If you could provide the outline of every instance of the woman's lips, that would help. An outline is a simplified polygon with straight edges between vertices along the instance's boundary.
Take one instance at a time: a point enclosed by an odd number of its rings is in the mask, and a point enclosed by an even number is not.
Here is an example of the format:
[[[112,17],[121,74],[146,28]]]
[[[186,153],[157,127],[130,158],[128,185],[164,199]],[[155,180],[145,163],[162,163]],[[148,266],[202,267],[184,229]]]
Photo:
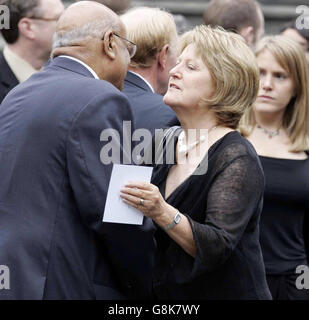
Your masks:
[[[172,83],[170,83],[169,87],[172,88],[180,90],[180,89],[176,84]]]
[[[274,98],[270,96],[265,95],[261,95],[257,97],[260,99],[269,100],[274,100]]]

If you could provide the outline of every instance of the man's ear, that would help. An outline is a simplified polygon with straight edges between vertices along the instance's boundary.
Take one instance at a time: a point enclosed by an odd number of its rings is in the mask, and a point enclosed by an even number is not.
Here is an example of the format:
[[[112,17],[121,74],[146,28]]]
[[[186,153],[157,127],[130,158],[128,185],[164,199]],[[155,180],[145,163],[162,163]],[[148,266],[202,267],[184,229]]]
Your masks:
[[[252,26],[248,26],[243,28],[239,31],[239,33],[245,40],[248,45],[248,46],[252,46],[254,42],[254,28]]]
[[[169,48],[169,44],[167,44],[163,46],[163,47],[157,55],[158,63],[158,67],[163,70],[166,68],[167,57]]]
[[[112,30],[108,30],[104,35],[103,46],[103,50],[108,57],[113,60],[116,58],[116,49],[117,47],[115,41],[115,37]]]
[[[18,24],[18,28],[20,35],[24,36],[24,37],[32,40],[35,39],[35,33],[33,29],[35,29],[32,27],[34,27],[29,18],[24,17],[24,18],[21,19]]]

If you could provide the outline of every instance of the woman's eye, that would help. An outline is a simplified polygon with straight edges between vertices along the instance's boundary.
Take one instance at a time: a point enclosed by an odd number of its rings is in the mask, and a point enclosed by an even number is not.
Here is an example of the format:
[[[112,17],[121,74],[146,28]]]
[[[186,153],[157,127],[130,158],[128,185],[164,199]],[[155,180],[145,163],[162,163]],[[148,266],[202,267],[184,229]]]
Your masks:
[[[195,70],[196,69],[194,65],[192,64],[188,64],[188,68],[191,70]]]
[[[283,74],[279,73],[275,75],[277,76],[276,77],[279,79],[286,79],[286,76]]]

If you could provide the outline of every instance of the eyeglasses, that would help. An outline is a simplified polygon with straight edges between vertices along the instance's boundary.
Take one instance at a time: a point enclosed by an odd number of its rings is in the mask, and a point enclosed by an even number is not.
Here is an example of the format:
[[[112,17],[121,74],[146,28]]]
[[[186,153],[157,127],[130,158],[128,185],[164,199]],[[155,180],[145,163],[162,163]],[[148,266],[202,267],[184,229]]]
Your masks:
[[[114,32],[113,31],[113,35],[117,36],[118,37],[122,40],[126,41],[126,47],[128,51],[130,58],[133,58],[135,54],[137,49],[137,45],[133,42],[121,36]],[[104,36],[103,35],[102,40],[104,40]]]
[[[59,17],[53,18],[45,18],[41,17],[43,18],[37,17],[29,17],[27,18],[35,20],[50,21],[58,21],[59,19]]]

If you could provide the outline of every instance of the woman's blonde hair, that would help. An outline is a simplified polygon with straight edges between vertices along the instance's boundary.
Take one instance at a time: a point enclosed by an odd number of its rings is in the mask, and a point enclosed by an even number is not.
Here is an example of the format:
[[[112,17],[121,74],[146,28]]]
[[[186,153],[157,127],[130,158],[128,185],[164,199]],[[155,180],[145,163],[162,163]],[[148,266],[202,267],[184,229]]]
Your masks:
[[[234,129],[237,128],[240,119],[247,107],[249,107],[257,97],[259,85],[259,72],[255,57],[251,50],[246,44],[242,37],[234,33],[225,31],[223,28],[218,27],[214,28],[205,25],[201,25],[196,27],[182,36],[180,49],[181,53],[189,44],[194,44],[198,54],[200,55],[204,63],[208,68],[214,83],[214,93],[210,99],[202,99],[201,105],[207,105],[208,108],[214,111],[219,125],[223,125]]]
[[[295,97],[293,97],[287,106],[284,114],[282,126],[286,131],[292,144],[290,151],[293,152],[299,152],[308,150],[309,146],[309,72],[306,59],[302,48],[294,41],[286,37],[277,35],[279,36],[269,36],[265,37],[258,42],[255,51],[255,55],[257,56],[266,50],[272,54],[279,64],[289,75],[294,83],[295,91]],[[254,108],[249,108],[245,113],[241,120],[239,128],[241,133],[245,136],[249,136],[256,124],[254,112]]]

